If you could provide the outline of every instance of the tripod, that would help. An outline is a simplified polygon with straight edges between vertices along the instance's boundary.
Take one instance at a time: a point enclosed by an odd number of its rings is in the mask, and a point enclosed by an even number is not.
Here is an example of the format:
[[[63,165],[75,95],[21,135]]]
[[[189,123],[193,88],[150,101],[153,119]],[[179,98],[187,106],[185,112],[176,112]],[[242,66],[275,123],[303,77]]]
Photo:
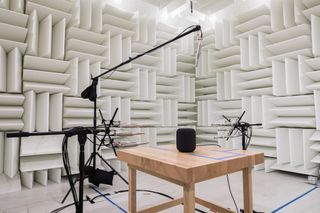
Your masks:
[[[242,150],[247,150],[248,147],[250,143],[252,135],[252,127],[255,126],[259,126],[263,125],[261,123],[251,124],[240,120],[243,118],[243,117],[246,111],[243,111],[243,112],[236,122],[233,125],[232,123],[232,127],[233,127],[229,133],[228,137],[227,137],[226,141],[230,140],[229,139],[233,134],[235,130],[241,132],[242,144]],[[229,123],[232,120],[223,115],[223,116]],[[250,129],[250,134],[248,134],[248,133]],[[248,140],[248,142],[245,141]]]
[[[89,167],[96,156],[97,156],[108,166],[111,171],[112,175],[116,175],[120,177],[127,185],[128,181],[118,172],[113,168],[111,164],[102,157],[98,151],[99,151],[102,146],[102,145],[107,146],[104,142],[107,135],[109,139],[109,143],[111,146],[116,157],[117,155],[116,150],[113,143],[114,139],[112,138],[110,133],[111,133],[110,129],[114,124],[114,120],[116,115],[118,111],[117,107],[111,119],[107,125],[105,120],[100,109],[99,110],[100,115],[102,120],[102,123],[105,129],[104,131],[104,135],[102,139],[97,138],[100,142],[100,143],[96,152],[92,152],[89,158],[83,167],[87,168]],[[72,190],[71,186],[70,188],[64,197],[61,202],[63,204],[69,195]],[[79,181],[79,177],[78,179],[76,179],[71,183],[74,185]],[[90,177],[89,181],[98,186],[100,182],[94,182],[90,181]],[[87,172],[88,173],[90,173],[90,170],[95,170],[95,168],[89,168]],[[87,175],[84,179],[89,177],[89,175]],[[89,138],[88,139],[92,142]]]
[[[251,140],[252,134],[252,127],[255,126],[259,126],[263,125],[261,123],[251,124],[240,120],[243,118],[243,117],[245,113],[245,110],[241,115],[236,122],[237,123],[232,124],[233,127],[230,132],[229,135],[226,140],[227,140],[227,142],[234,132],[236,130],[241,132],[242,146],[242,150],[247,150],[247,149],[249,146]],[[225,116],[223,116],[227,121],[231,123],[231,120],[229,119]],[[239,212],[244,213],[244,210],[242,209],[239,210],[241,211]],[[254,210],[253,210],[253,213],[260,213]],[[248,134],[248,133],[250,129],[250,134]],[[248,142],[245,141],[248,140]]]

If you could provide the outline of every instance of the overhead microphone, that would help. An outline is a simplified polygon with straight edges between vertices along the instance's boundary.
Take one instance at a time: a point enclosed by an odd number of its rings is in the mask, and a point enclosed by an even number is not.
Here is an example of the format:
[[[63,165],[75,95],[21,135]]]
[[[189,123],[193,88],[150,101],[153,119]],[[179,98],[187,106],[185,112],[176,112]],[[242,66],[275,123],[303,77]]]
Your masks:
[[[196,52],[195,65],[197,68],[200,59],[202,47],[203,34],[201,30],[200,30],[197,35],[198,44]]]

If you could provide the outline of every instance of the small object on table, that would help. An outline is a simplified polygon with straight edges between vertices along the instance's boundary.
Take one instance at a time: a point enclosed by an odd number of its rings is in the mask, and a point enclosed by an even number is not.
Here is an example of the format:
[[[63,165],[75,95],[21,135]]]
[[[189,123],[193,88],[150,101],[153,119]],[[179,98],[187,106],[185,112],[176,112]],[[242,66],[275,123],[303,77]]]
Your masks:
[[[196,133],[194,129],[192,128],[179,128],[176,132],[176,145],[177,149],[181,152],[193,152],[196,148]]]

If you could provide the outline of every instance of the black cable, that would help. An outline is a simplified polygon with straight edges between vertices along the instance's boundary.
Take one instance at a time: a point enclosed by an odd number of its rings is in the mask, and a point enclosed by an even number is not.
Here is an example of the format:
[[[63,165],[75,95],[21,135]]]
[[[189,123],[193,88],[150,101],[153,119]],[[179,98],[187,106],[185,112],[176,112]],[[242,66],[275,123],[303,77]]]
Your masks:
[[[150,190],[138,190],[140,189],[136,190],[136,191],[141,192],[148,192],[160,195],[166,197],[170,199],[175,199],[169,195],[159,192]],[[105,193],[107,194],[99,195],[98,195],[94,197],[91,199],[90,200],[90,201],[94,201],[96,199],[105,195],[112,195],[109,193]],[[118,191],[113,192],[116,194],[128,192],[128,190],[120,190]]]
[[[252,137],[253,132],[252,130],[252,126],[249,124],[245,122],[240,122],[240,121],[243,116],[245,112],[246,111],[244,111],[236,123],[238,124],[234,126],[227,139],[228,140],[230,136],[231,136],[235,129],[238,131],[242,131],[240,132],[246,137],[247,141],[245,144],[244,150],[245,150],[249,147]],[[228,174],[226,174],[227,181],[230,194],[236,209],[237,213],[239,213],[239,210],[237,204],[234,198],[231,188]],[[225,119],[229,121],[229,120],[227,117],[223,116]],[[243,129],[239,127],[241,126],[242,124],[244,128]],[[244,210],[240,210],[242,213],[243,211]],[[252,211],[255,213],[256,213],[256,211]],[[249,135],[248,133],[249,131]],[[244,132],[243,130],[244,129]]]
[[[74,186],[71,175],[70,165],[68,153],[68,138],[65,134],[62,145],[62,150],[63,162],[64,166],[67,176],[71,190],[75,206],[78,208],[79,202],[77,197],[77,193]]]
[[[71,204],[68,204],[64,206],[58,208],[50,212],[53,213],[57,213],[69,207],[74,205],[74,203],[69,203]]]
[[[236,208],[237,213],[239,213],[239,210],[236,202],[233,195],[231,188],[228,173],[226,176],[229,190],[231,197]]]
[[[67,174],[68,181],[71,181],[70,180],[70,177],[69,170],[67,160],[66,160],[68,156],[67,151],[67,138],[66,135],[63,139],[62,147],[62,151],[63,161],[64,167]],[[73,193],[73,198],[76,203],[76,201]],[[74,191],[71,192],[74,193]],[[73,189],[72,187],[71,190]],[[70,186],[70,182],[69,183]]]
[[[227,182],[230,195],[236,208],[237,213],[239,213],[239,210],[236,202],[233,195],[230,183],[228,174],[226,174]],[[211,144],[219,147],[221,147],[221,145],[217,144]]]
[[[53,213],[57,213],[69,207],[74,205],[74,203],[70,203],[70,204],[65,205],[56,209],[50,212]]]
[[[68,138],[69,137],[65,136],[66,139],[64,145],[65,149],[64,147],[65,164],[63,165],[66,165],[67,171],[66,170],[70,186],[71,187],[74,200],[74,201],[77,207],[79,201],[78,200],[76,190],[73,183],[71,175],[72,175],[71,172],[72,174],[70,167],[70,165],[68,153]]]

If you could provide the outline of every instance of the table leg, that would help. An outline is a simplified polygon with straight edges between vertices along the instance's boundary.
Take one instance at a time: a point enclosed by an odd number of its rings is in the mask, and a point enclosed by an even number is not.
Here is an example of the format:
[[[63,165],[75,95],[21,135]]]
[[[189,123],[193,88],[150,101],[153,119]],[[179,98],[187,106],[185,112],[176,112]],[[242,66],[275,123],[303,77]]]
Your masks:
[[[195,209],[195,185],[193,183],[184,186],[184,213],[194,213]]]
[[[252,189],[252,167],[243,169],[243,184],[244,202],[244,209],[245,213],[252,213],[253,211],[253,206]]]
[[[137,203],[136,196],[136,170],[128,166],[129,184],[129,196],[128,203],[129,201],[128,212],[131,213],[136,213],[137,209],[136,204]]]

